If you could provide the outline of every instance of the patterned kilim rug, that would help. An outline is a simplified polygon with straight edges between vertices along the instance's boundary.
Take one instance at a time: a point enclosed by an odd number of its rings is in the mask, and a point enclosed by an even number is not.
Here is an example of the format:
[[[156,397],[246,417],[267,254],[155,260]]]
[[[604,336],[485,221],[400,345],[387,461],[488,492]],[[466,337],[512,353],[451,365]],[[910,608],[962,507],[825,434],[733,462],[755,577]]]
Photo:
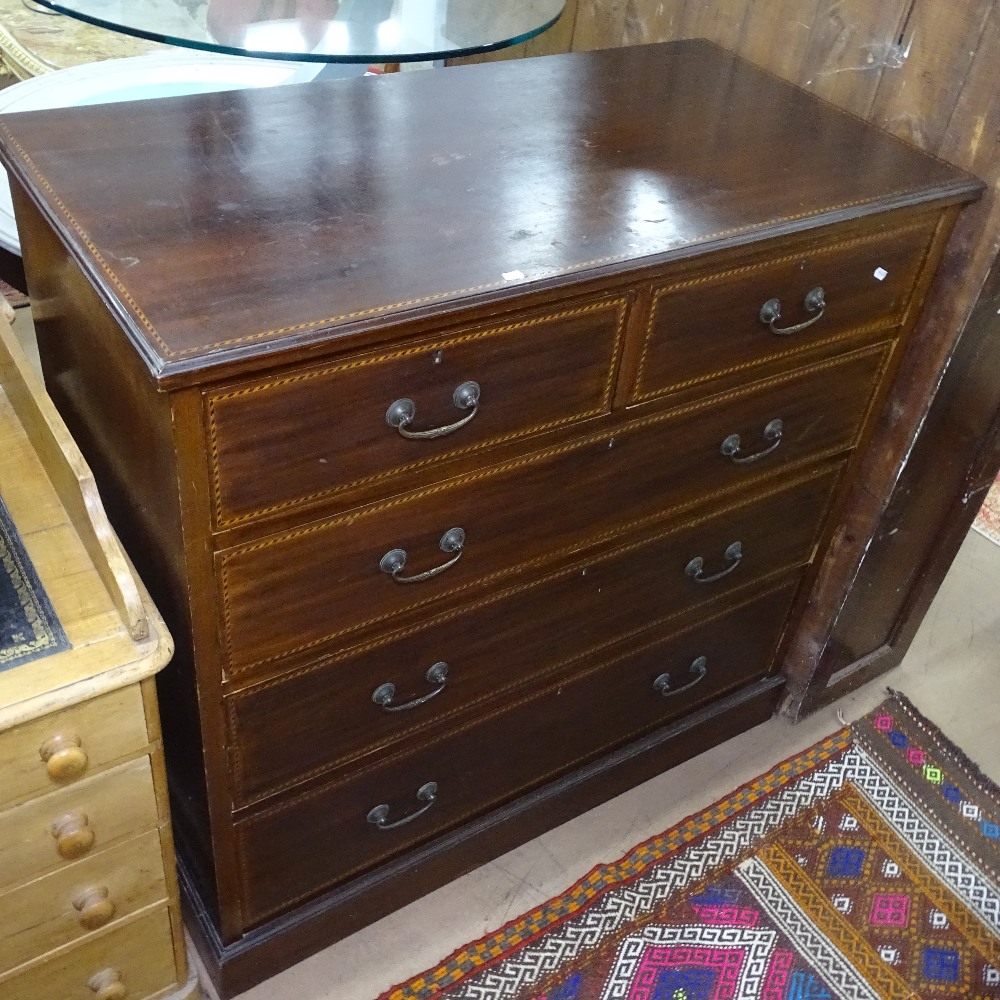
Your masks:
[[[980,533],[1000,546],[1000,478],[989,491],[989,492],[974,522],[974,528]]]
[[[31,660],[69,648],[69,641],[27,554],[4,502],[0,498],[0,671],[19,665]]]
[[[893,694],[879,709],[636,849],[615,864],[598,867],[564,894],[450,956],[442,965],[383,995],[382,1000],[613,1000],[818,1000],[822,998],[962,998],[972,1000],[1000,997],[1000,790],[901,695]]]

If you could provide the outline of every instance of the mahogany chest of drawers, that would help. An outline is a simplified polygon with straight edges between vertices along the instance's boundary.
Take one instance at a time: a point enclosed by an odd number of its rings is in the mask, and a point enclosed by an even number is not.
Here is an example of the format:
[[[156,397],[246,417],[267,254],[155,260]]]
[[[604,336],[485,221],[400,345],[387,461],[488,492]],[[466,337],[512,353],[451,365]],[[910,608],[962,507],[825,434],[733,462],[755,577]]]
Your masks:
[[[957,211],[980,190],[977,182],[715,48],[698,41],[308,86],[9,117],[0,123],[48,383],[112,500],[113,514],[177,638],[178,657],[160,685],[183,881],[199,941],[224,992],[231,993],[599,801],[771,716],[781,687],[780,656],[834,530],[839,505],[882,405]]]

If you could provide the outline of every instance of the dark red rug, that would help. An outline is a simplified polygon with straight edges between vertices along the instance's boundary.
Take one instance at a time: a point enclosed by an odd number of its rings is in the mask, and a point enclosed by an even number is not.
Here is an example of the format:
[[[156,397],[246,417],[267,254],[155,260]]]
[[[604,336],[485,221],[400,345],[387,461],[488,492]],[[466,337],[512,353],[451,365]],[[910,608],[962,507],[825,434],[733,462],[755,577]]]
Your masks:
[[[26,306],[30,304],[30,300],[28,296],[1,279],[0,280],[0,292],[5,300],[15,309]]]
[[[629,853],[617,863],[596,868],[565,893],[450,956],[441,965],[384,994],[382,1000],[734,1000],[741,997],[774,1000],[868,1000],[872,998],[978,1000],[1000,996],[1000,790],[901,695],[894,693],[879,709]]]

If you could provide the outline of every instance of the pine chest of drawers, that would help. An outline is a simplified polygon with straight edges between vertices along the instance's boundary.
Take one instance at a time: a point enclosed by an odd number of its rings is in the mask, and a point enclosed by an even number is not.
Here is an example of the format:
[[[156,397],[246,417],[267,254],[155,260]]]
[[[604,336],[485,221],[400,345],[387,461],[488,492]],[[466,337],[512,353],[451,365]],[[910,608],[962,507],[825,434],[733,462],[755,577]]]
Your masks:
[[[160,689],[184,882],[198,936],[224,992],[233,992],[579,811],[770,716],[781,688],[780,651],[797,619],[959,207],[978,193],[977,182],[711,46],[700,41],[328,84],[10,117],[0,123],[48,383],[85,451],[179,645]]]
[[[0,323],[0,676],[0,1000],[201,1000],[202,992],[187,959],[178,892],[154,674],[169,661],[173,646],[163,623],[135,577],[107,521],[93,479],[5,319]]]

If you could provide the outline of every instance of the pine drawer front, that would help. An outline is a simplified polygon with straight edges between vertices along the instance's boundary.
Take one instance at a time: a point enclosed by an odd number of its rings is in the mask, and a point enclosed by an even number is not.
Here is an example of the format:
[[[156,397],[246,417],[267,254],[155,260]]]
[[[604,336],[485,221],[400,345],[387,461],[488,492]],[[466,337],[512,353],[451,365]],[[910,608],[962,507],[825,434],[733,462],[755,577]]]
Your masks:
[[[511,705],[384,764],[374,764],[348,780],[307,795],[238,825],[248,917],[260,920],[395,855],[538,784],[599,753],[694,709],[698,705],[767,673],[795,588],[793,584],[679,636],[662,637],[609,662],[580,670],[564,682],[527,701]],[[386,806],[383,829],[376,824],[378,806]]]
[[[472,327],[455,333],[214,391],[206,395],[216,525],[224,526],[370,484],[394,482],[407,471],[459,460],[456,472],[477,466],[482,449],[609,412],[630,295],[574,303],[556,312],[516,314],[492,326]],[[403,435],[439,432],[416,440]]]
[[[0,978],[0,1000],[93,1000],[101,984],[121,983],[124,991],[111,994],[125,1000],[145,1000],[177,985],[169,912],[163,907],[77,944],[46,955],[31,966]]]
[[[631,401],[639,403],[726,373],[750,373],[755,366],[853,336],[890,331],[902,321],[939,222],[937,215],[914,220],[907,225],[836,237],[825,230],[769,244],[746,252],[720,271],[717,263],[653,287],[651,309]],[[766,304],[777,302],[779,315],[767,322],[775,307],[761,317]],[[820,288],[823,296],[809,296]]]
[[[16,727],[0,734],[0,772],[4,776],[0,787],[0,807],[71,784],[146,748],[149,742],[140,687],[135,684]]]
[[[153,830],[119,846],[84,859],[1,896],[0,909],[4,916],[4,929],[0,941],[0,975],[52,950],[89,936],[158,902],[167,902],[159,831]]]
[[[370,649],[350,650],[321,666],[228,698],[232,771],[237,806],[331,770],[338,762],[415,737],[415,732],[458,712],[487,709],[555,670],[567,673],[583,655],[629,636],[637,643],[639,634],[653,627],[668,628],[670,620],[707,601],[722,601],[764,577],[785,575],[808,561],[841,467],[814,472],[793,486],[696,521],[669,526],[661,535],[614,549],[487,603],[445,617]],[[738,540],[744,553],[736,569],[715,583],[700,584],[684,572],[692,559],[703,556],[709,573],[729,568],[723,553]],[[386,712],[373,699],[386,682],[399,686],[399,703],[439,689],[438,696],[408,711]],[[445,683],[427,681],[431,666],[447,664]]]
[[[59,869],[128,837],[157,826],[158,818],[149,758],[143,757],[65,788],[35,799],[0,814],[0,891],[23,884],[35,878]]]
[[[228,675],[232,675],[319,647],[340,637],[458,593],[493,584],[656,521],[673,511],[703,503],[722,490],[750,490],[755,482],[806,461],[851,449],[888,353],[884,344],[679,410],[648,415],[614,431],[596,434],[533,456],[223,552],[217,558]],[[739,450],[727,456],[723,445],[739,434]],[[759,461],[742,464],[733,460],[766,451]],[[779,441],[768,436],[777,419],[783,423]],[[400,583],[428,574],[409,586]]]

